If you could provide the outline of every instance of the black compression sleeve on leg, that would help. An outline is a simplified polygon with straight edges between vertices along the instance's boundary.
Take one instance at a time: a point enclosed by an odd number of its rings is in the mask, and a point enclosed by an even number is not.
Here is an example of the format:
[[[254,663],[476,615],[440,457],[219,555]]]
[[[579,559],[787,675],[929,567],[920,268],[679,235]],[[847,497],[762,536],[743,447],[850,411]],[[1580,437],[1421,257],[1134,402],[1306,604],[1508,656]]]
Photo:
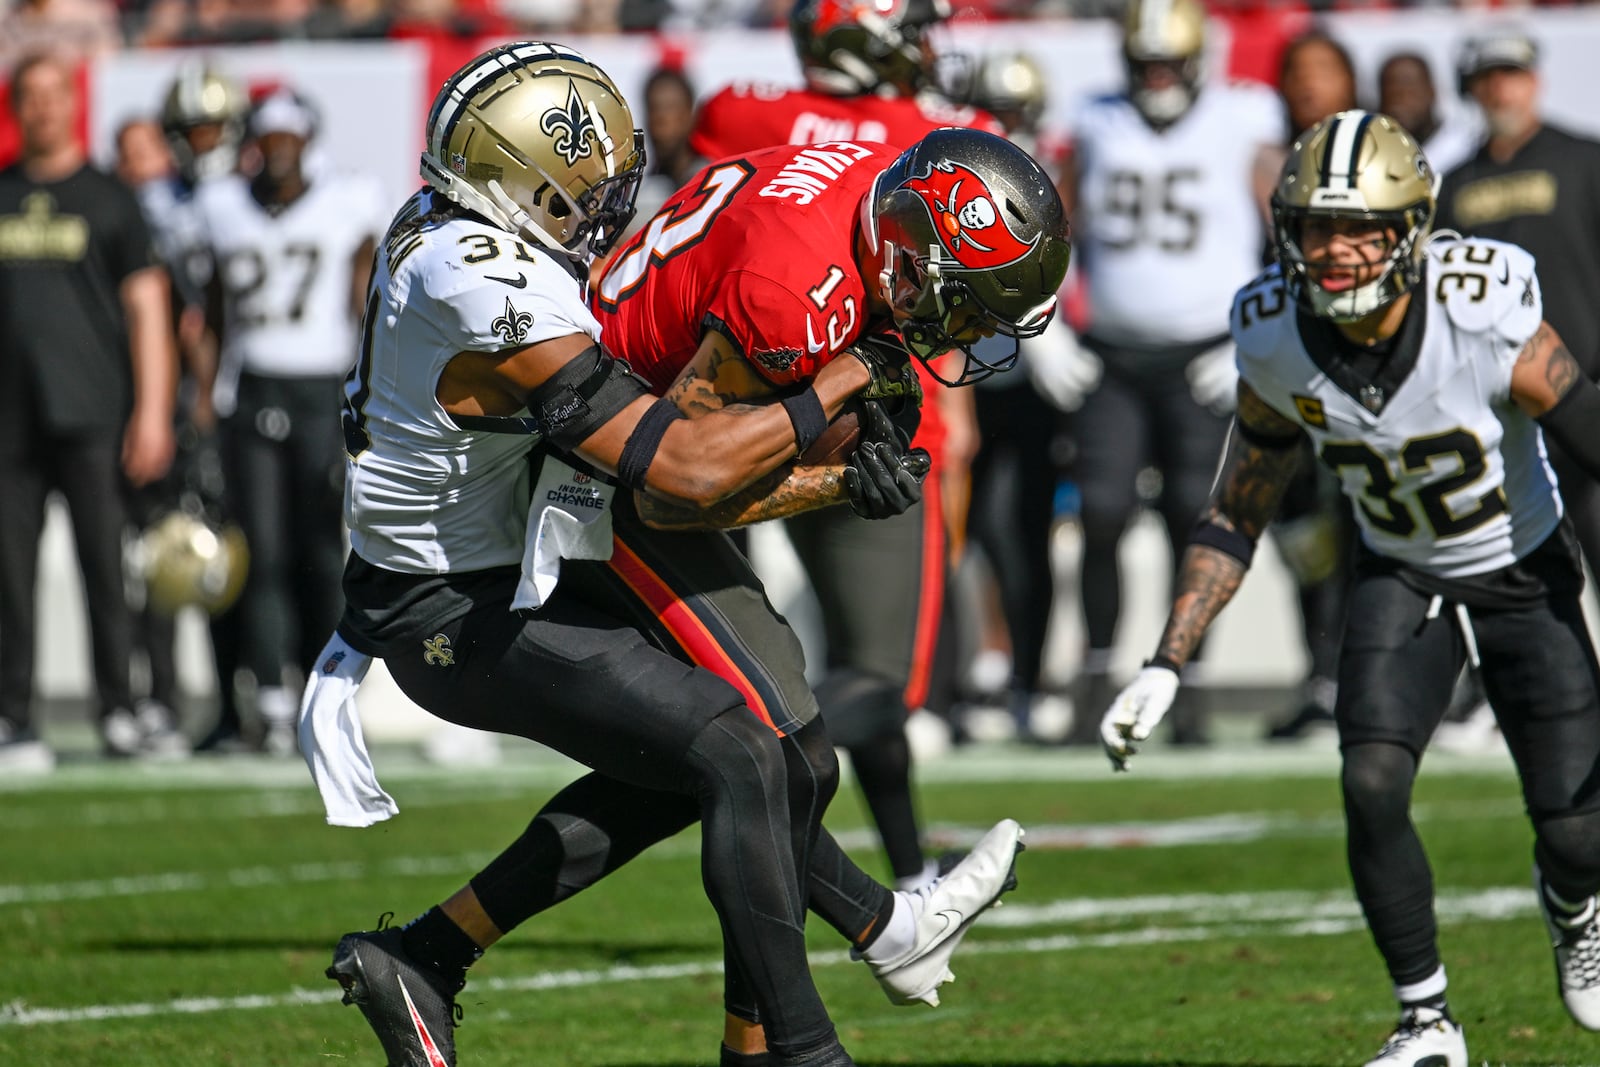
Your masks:
[[[916,877],[922,873],[925,862],[911,781],[911,752],[903,727],[871,742],[849,749],[850,762],[860,788],[873,817],[894,876],[898,880]]]
[[[806,885],[809,897],[808,907],[860,950],[870,946],[883,931],[893,914],[895,899],[893,892],[873,879],[849,858],[825,827],[819,833],[813,845],[811,865]]]
[[[1586,471],[1592,479],[1600,481],[1600,432],[1596,428],[1600,423],[1600,387],[1591,382],[1579,381],[1555,405],[1536,420],[1546,433],[1562,446],[1570,458]]]
[[[699,819],[699,808],[693,798],[636,787],[593,772],[566,787],[546,803],[521,836],[471,879],[471,885],[486,914],[500,931],[506,934],[534,915],[594,884],[653,844],[676,834]]]
[[[1347,857],[1356,892],[1376,945],[1396,985],[1416,984],[1434,974],[1440,966],[1433,899],[1434,883],[1424,849],[1409,816],[1409,805],[1417,764],[1415,756],[1400,744],[1366,743],[1351,746],[1345,750],[1342,782],[1347,822]]]

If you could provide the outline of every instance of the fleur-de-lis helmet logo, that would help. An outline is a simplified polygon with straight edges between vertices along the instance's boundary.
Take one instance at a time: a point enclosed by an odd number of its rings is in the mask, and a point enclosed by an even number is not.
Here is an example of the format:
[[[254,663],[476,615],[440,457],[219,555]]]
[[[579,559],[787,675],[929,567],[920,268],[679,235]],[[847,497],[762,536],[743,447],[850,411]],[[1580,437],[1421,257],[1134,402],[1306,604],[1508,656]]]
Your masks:
[[[503,315],[492,322],[490,328],[508,344],[520,343],[525,339],[534,321],[534,316],[530,313],[519,311],[511,302],[511,298],[507,297]]]
[[[594,121],[580,96],[575,82],[569,81],[568,97],[564,107],[553,107],[545,111],[540,120],[541,131],[554,137],[553,146],[569,166],[575,165],[578,160],[592,156],[594,142],[599,140]]]

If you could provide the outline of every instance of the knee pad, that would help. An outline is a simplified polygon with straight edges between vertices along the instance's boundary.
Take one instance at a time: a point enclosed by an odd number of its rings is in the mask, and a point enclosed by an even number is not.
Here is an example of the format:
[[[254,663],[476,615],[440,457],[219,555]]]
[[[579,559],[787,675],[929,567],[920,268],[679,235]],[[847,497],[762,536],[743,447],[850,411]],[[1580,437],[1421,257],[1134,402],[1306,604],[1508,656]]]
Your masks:
[[[729,791],[735,799],[776,798],[786,796],[787,770],[780,737],[746,706],[741,705],[722,713],[708,723],[695,738],[685,755],[694,794],[703,800],[710,794]]]
[[[1375,742],[1350,746],[1344,751],[1341,780],[1345,807],[1352,831],[1406,819],[1417,767],[1417,760],[1409,750],[1399,745]]]
[[[837,792],[840,776],[840,768],[833,741],[823,722],[818,721],[809,724],[790,736],[791,742],[803,761],[814,784],[814,790],[820,809],[825,809]]]
[[[886,734],[903,730],[907,714],[901,688],[883,677],[853,668],[833,670],[816,688],[816,695],[832,744],[848,749],[869,743]]]
[[[1570,894],[1572,898],[1593,893],[1600,888],[1600,804],[1563,812],[1532,815],[1536,835],[1535,856],[1544,877],[1563,896]]]

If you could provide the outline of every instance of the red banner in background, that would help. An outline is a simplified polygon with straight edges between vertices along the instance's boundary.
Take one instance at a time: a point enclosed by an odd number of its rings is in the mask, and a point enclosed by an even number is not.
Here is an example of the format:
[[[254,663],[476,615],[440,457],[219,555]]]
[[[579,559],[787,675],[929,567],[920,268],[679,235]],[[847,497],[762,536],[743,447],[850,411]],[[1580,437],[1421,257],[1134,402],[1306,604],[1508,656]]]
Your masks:
[[[21,149],[20,136],[16,123],[11,101],[11,79],[9,71],[0,85],[0,168],[9,166],[19,158]],[[87,145],[89,141],[89,108],[87,103],[90,73],[88,64],[80,64],[74,72],[74,79],[82,106],[80,106],[77,121],[77,132],[81,144]]]

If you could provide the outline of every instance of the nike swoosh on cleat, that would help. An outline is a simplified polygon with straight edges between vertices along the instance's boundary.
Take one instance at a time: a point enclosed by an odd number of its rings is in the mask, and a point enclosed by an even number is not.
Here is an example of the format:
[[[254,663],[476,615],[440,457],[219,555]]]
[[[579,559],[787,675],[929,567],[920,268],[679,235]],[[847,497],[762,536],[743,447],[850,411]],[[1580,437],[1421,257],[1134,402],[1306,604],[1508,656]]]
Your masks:
[[[402,977],[397,975],[396,980],[399,984],[415,1030],[430,1067],[449,1067],[448,1063],[422,1020]]]
[[[513,288],[522,289],[527,288],[528,280],[525,274],[520,273],[514,278],[510,278],[491,275],[484,275],[486,279],[499,282]]]
[[[965,920],[964,915],[959,911],[952,909],[942,909],[936,913],[938,917],[944,920],[947,925],[945,931],[935,940],[934,944],[941,943],[961,927]]]

